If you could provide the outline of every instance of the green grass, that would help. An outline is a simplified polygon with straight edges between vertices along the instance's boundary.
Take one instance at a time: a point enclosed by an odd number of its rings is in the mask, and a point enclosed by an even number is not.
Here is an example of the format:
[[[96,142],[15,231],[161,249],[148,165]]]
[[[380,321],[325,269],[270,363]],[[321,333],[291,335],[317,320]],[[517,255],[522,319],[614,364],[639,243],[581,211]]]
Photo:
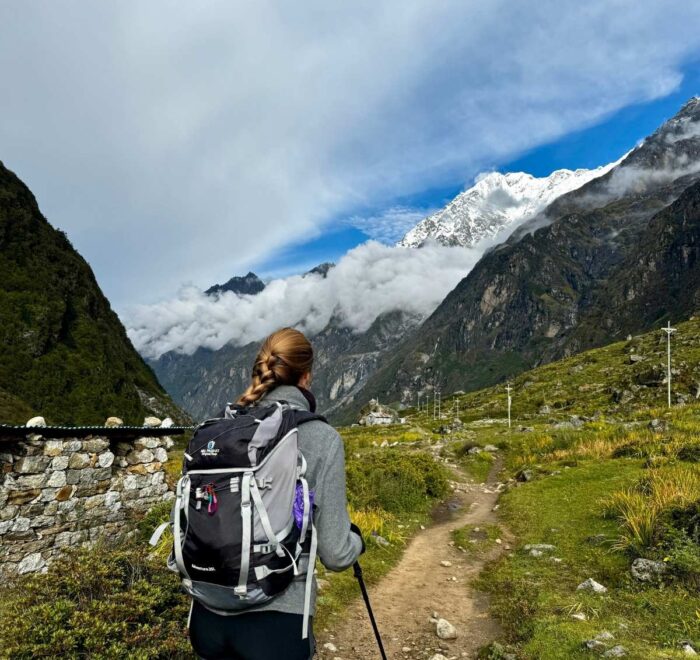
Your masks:
[[[603,499],[640,479],[646,472],[642,461],[635,459],[587,460],[567,469],[562,466],[560,473],[542,477],[512,490],[501,499],[501,510],[504,521],[518,538],[520,548],[526,543],[547,543],[555,546],[555,550],[538,558],[520,549],[485,570],[478,585],[491,594],[493,611],[503,622],[508,641],[517,645],[523,658],[559,659],[591,656],[581,649],[581,643],[606,630],[615,634],[615,643],[624,645],[634,658],[680,657],[677,643],[687,638],[700,645],[700,605],[696,591],[679,582],[671,582],[661,588],[636,584],[629,575],[630,557],[612,550],[612,544],[619,535],[618,521],[605,518]],[[576,586],[590,576],[609,588],[608,594],[600,596],[577,591]],[[574,612],[584,612],[588,621],[577,621],[570,616]],[[590,542],[600,534],[608,541]],[[562,559],[556,564],[551,557]]]
[[[486,553],[496,545],[496,541],[502,537],[502,531],[499,525],[493,524],[483,524],[479,525],[469,525],[453,530],[451,534],[455,547],[471,555],[482,555]]]

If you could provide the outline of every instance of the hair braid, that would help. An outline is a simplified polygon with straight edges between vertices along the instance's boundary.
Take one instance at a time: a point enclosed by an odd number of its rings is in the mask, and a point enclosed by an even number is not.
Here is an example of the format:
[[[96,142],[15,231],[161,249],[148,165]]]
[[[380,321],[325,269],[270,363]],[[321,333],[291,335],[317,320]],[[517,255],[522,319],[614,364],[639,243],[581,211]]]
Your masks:
[[[251,375],[251,383],[238,400],[238,404],[246,406],[253,404],[275,387],[284,384],[296,384],[303,374],[310,371],[313,363],[313,351],[311,345],[302,333],[291,328],[284,328],[269,336],[263,343],[256,358]]]

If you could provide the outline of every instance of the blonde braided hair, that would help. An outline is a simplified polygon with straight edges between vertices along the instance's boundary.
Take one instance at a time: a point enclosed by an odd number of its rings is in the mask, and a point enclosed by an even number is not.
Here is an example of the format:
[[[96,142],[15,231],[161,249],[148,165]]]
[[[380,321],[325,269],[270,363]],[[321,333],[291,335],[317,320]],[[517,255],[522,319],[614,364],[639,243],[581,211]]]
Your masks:
[[[313,360],[313,350],[309,341],[300,331],[287,327],[273,333],[265,339],[258,353],[252,370],[251,383],[237,401],[239,405],[250,405],[257,401],[273,388],[279,385],[296,385],[304,374],[311,371]]]

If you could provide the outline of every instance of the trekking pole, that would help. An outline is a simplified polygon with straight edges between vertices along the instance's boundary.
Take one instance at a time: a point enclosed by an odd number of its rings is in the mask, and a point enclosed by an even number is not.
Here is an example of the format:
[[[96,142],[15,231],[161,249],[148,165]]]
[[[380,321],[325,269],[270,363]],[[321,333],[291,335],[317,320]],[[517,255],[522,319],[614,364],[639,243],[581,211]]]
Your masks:
[[[362,568],[357,560],[353,565],[354,575],[358,581],[371,623],[377,642],[382,660],[387,660],[387,659],[378,627],[371,607],[367,590],[363,578]]]

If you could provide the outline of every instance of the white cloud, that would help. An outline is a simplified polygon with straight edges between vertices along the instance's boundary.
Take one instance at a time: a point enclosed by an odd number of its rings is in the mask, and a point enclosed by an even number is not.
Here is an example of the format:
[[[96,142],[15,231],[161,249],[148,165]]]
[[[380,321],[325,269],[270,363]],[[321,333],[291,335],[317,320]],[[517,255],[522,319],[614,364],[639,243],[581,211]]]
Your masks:
[[[662,97],[678,87],[681,66],[700,49],[700,4],[683,0],[593,0],[583,3],[540,0],[478,2],[414,0],[291,3],[281,0],[191,3],[141,2],[97,3],[64,1],[45,3],[1,3],[0,12],[3,109],[0,121],[0,158],[28,182],[51,222],[64,229],[93,266],[108,296],[118,305],[156,300],[187,279],[203,287],[241,272],[289,242],[319,236],[325,223],[364,209],[390,207],[397,198],[461,181],[524,150],[590,124],[628,104]]]
[[[400,206],[394,206],[377,215],[367,216],[352,216],[347,222],[364,232],[371,238],[387,244],[394,244],[419,222],[435,210],[415,208]]]
[[[295,276],[271,281],[263,291],[255,296],[239,295],[228,292],[217,298],[207,296],[193,286],[182,289],[177,298],[152,305],[140,305],[129,310],[127,317],[128,332],[137,349],[145,355],[154,357],[171,350],[190,353],[202,346],[216,350],[227,343],[242,344],[261,339],[279,327],[293,325],[312,334],[323,329],[334,315],[346,326],[358,331],[365,331],[380,313],[397,309],[422,315],[431,313],[445,296],[472,268],[482,253],[482,249],[458,248],[429,245],[419,250],[391,247],[370,241],[348,252],[325,278],[317,275]]]

